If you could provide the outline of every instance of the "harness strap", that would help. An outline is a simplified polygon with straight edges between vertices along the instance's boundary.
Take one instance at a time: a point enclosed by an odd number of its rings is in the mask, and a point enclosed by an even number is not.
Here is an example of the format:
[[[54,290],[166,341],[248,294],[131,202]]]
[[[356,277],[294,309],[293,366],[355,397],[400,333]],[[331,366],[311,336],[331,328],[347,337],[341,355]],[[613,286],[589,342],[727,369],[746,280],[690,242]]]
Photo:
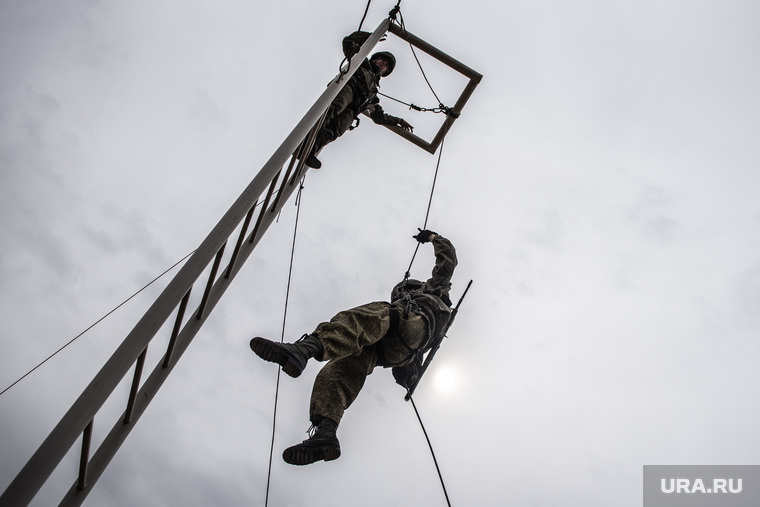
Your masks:
[[[388,330],[380,341],[381,342],[388,337],[397,333],[402,315],[400,311],[393,304],[389,304],[389,310],[390,324]],[[385,367],[394,367],[400,364],[396,364],[390,363],[384,354],[381,347],[377,347],[376,349],[378,357],[378,364]],[[399,335],[398,341],[408,352],[410,355],[419,354],[420,350],[410,347]]]
[[[399,324],[400,318],[400,313],[393,305],[389,305],[389,309],[390,325],[388,330],[383,337],[383,339],[391,335],[396,333]]]

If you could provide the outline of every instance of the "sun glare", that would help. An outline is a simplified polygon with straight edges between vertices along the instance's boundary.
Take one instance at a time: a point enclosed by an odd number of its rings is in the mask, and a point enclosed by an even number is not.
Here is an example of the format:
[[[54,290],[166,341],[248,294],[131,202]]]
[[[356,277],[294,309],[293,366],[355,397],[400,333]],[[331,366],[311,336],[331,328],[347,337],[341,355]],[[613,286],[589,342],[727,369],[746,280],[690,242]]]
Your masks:
[[[454,368],[448,365],[443,365],[437,369],[434,376],[434,384],[437,391],[444,394],[451,394],[457,391],[460,383],[459,374]]]

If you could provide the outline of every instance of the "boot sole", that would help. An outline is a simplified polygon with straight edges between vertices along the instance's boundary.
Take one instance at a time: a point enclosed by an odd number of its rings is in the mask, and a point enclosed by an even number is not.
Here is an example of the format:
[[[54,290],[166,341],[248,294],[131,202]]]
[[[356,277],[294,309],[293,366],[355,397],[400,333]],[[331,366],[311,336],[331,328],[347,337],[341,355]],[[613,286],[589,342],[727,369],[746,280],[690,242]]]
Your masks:
[[[328,461],[337,460],[341,454],[340,448],[326,447],[304,447],[294,446],[283,451],[283,460],[289,464],[301,466],[311,464],[321,460]]]
[[[317,161],[311,161],[307,159],[306,163],[304,164],[313,169],[320,169],[322,166],[321,162]]]
[[[267,361],[279,364],[284,372],[291,377],[296,378],[300,376],[303,370],[300,366],[293,361],[287,353],[274,342],[261,338],[257,337],[250,340],[250,348],[261,358]]]

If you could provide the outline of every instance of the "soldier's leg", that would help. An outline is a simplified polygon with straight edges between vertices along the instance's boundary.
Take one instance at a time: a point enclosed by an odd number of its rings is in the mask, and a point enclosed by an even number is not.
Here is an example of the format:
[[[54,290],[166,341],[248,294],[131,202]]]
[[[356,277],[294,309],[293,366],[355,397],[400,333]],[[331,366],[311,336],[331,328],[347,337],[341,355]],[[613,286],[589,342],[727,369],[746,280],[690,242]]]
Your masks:
[[[322,359],[327,360],[355,355],[365,347],[375,343],[385,336],[390,326],[390,320],[389,305],[384,302],[373,302],[352,309],[339,312],[330,321],[319,324],[311,335],[317,336],[322,346]]]
[[[331,122],[331,127],[334,134],[334,138],[336,139],[344,134],[349,129],[357,115],[357,111],[349,108],[345,110],[335,117]]]
[[[311,153],[313,155],[318,154],[322,148],[342,135],[348,130],[356,116],[356,112],[351,109],[344,109],[339,111],[333,111],[329,112],[315,140]]]
[[[353,100],[353,89],[348,86],[344,86],[328,108],[327,113],[320,129],[317,133],[313,146],[306,159],[306,165],[313,168],[320,169],[322,164],[316,156],[325,145],[337,139],[343,132],[336,133],[336,118],[340,117],[349,106]],[[298,153],[298,158],[302,157],[304,151]]]
[[[341,454],[340,444],[337,437],[337,428],[345,411],[355,399],[364,384],[367,375],[371,373],[378,360],[374,347],[368,347],[356,355],[331,360],[318,374],[314,385],[310,407],[310,417],[315,431],[307,440],[283,450],[283,458],[285,462],[295,465],[306,465],[322,460],[329,461],[337,459]]]
[[[348,125],[344,126],[346,114],[354,114],[348,109],[353,100],[353,89],[346,85],[338,94],[329,107],[321,129],[316,138],[314,146],[312,150],[312,154],[317,154],[327,144],[333,141],[339,137],[348,129]]]
[[[320,324],[312,334],[303,336],[297,343],[279,343],[260,337],[253,338],[250,343],[251,349],[262,359],[279,364],[285,373],[292,377],[298,377],[305,368],[309,359],[315,358],[319,361],[354,355],[367,346],[379,341],[388,331],[390,324],[389,308],[387,303],[375,302],[341,312],[328,322]]]
[[[319,424],[323,418],[327,418],[339,424],[346,409],[353,403],[363,386],[367,377],[377,364],[377,353],[373,347],[367,347],[358,354],[331,360],[317,373],[312,392],[310,406],[310,418],[313,424]]]
[[[332,122],[337,117],[346,110],[353,100],[353,89],[349,86],[344,86],[342,90],[338,94],[329,107],[325,120],[325,124]]]

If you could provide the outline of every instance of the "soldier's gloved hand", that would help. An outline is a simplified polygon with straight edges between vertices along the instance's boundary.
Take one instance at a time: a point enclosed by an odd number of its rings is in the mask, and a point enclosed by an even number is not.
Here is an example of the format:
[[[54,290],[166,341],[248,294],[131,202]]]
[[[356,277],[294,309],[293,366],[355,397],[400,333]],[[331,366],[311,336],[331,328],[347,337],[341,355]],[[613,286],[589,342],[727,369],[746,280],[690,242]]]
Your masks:
[[[418,228],[419,233],[412,237],[420,243],[424,243],[432,241],[437,234],[438,233],[428,230],[423,230]]]
[[[410,124],[405,120],[401,118],[399,118],[398,122],[398,126],[405,130],[409,132],[413,132],[413,126]]]
[[[409,390],[417,382],[418,376],[416,369],[407,366],[405,367],[396,367],[392,368],[392,373],[397,384]]]

